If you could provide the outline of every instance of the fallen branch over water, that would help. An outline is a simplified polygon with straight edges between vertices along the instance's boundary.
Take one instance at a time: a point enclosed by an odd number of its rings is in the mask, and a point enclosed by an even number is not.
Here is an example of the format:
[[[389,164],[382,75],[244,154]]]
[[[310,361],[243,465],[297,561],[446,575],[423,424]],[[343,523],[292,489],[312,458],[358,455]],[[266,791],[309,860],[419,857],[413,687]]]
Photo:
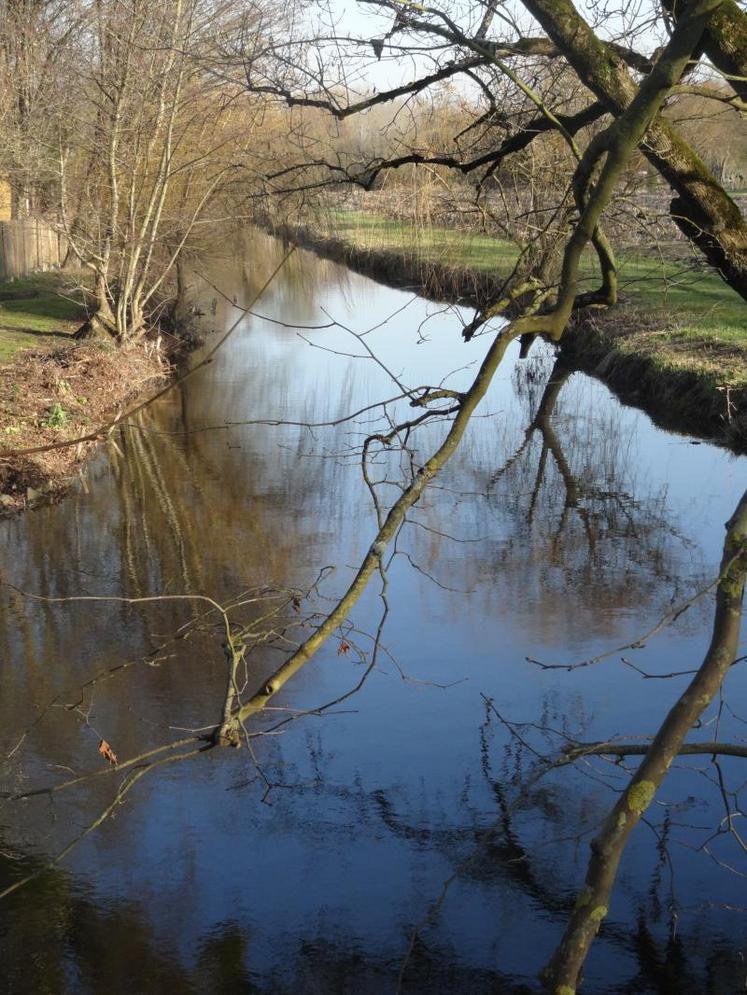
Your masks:
[[[613,756],[623,758],[627,756],[646,756],[651,748],[651,743],[610,742],[603,742],[581,743],[569,745],[562,753],[563,759],[570,762],[588,756]],[[677,756],[729,756],[741,758],[747,758],[747,745],[716,741],[700,743],[683,743],[677,751]]]

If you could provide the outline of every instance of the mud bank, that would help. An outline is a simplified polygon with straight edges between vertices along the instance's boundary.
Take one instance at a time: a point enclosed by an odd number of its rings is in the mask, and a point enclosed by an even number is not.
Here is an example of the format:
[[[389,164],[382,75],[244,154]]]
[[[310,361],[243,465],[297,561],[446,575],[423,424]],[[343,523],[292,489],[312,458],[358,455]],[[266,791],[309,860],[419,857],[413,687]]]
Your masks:
[[[67,344],[52,349],[23,351],[11,362],[0,367],[0,516],[8,516],[61,497],[77,478],[83,465],[108,433],[101,427],[113,422],[127,405],[168,376],[171,366],[158,350],[142,344],[136,348],[123,349],[104,344],[86,342]]]

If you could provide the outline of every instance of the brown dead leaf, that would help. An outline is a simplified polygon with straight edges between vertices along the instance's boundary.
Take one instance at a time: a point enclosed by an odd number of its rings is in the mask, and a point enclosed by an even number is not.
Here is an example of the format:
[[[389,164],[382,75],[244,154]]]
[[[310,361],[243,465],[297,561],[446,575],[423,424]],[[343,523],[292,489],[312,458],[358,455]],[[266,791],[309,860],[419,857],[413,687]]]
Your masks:
[[[110,745],[105,739],[101,739],[98,749],[99,752],[103,758],[113,765],[117,765],[118,761],[117,755],[115,754]]]

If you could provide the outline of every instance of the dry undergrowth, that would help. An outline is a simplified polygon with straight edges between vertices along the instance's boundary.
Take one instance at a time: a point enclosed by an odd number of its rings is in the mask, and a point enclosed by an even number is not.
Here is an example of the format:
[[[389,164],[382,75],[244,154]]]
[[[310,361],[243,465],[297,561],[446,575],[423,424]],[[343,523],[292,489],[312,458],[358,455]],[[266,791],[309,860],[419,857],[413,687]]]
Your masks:
[[[113,419],[129,401],[164,377],[169,369],[155,349],[144,347],[117,349],[106,344],[81,343],[62,346],[52,350],[24,352],[10,365],[0,367],[0,514],[14,512],[64,491],[96,443],[88,442],[24,456],[14,455],[17,451],[66,441],[84,435]]]

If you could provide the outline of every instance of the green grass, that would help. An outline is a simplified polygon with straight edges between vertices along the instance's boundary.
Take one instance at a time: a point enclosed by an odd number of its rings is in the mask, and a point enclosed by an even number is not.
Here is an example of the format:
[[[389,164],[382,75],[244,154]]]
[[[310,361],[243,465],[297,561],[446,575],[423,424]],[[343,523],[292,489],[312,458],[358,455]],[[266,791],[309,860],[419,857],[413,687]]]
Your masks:
[[[637,250],[618,253],[621,302],[632,313],[638,312],[645,316],[646,333],[627,335],[620,349],[649,352],[662,364],[688,365],[694,363],[714,377],[737,383],[747,383],[747,304],[716,275],[699,269],[692,258],[682,258],[681,242],[664,248],[664,254]],[[333,213],[331,224],[334,233],[357,247],[394,250],[421,260],[507,276],[519,255],[515,245],[488,236],[436,227],[427,227],[362,212],[340,211]],[[582,262],[582,286],[585,290],[596,282],[596,261],[591,251]],[[655,334],[650,330],[658,323]]]
[[[640,253],[620,255],[619,261],[621,293],[637,305],[653,308],[672,319],[682,333],[697,335],[708,334],[747,346],[747,304],[714,273],[694,269],[688,260],[662,259]]]
[[[425,261],[473,269],[483,272],[508,272],[515,262],[518,253],[514,245],[489,236],[436,227],[425,227],[387,218],[381,215],[350,211],[337,211],[332,214],[332,226],[335,234],[359,247],[403,251],[414,254]]]
[[[21,349],[50,347],[71,336],[84,319],[85,315],[80,295],[67,289],[69,278],[57,272],[49,272],[0,283],[0,363],[8,363]]]

